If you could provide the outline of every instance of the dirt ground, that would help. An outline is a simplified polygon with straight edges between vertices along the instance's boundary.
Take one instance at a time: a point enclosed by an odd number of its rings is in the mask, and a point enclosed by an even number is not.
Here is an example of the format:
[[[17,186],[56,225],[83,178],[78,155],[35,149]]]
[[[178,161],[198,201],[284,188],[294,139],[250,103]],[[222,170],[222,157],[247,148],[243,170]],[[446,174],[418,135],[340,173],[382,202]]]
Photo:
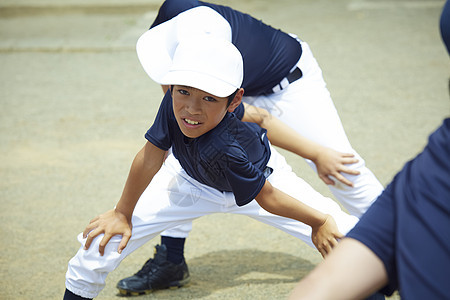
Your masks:
[[[160,88],[147,77],[138,62],[134,49],[136,40],[150,25],[162,1],[101,1],[3,0],[0,4],[0,151],[2,162],[0,169],[1,233],[0,278],[2,284],[0,299],[61,299],[64,291],[64,277],[68,261],[79,247],[75,237],[94,216],[112,207],[118,200],[133,157],[144,143],[144,134],[151,124],[162,95]],[[450,104],[448,91],[449,59],[439,34],[438,21],[444,0],[397,0],[389,1],[367,0],[225,0],[221,2],[251,14],[276,27],[294,33],[309,43],[320,65],[350,141],[385,186],[405,163],[423,149],[430,133],[440,125],[444,117],[450,116]],[[186,244],[186,255],[192,278],[191,286],[176,290],[159,291],[138,299],[285,299],[296,283],[322,259],[315,251],[287,234],[242,216],[219,214],[198,219]],[[152,253],[158,237],[130,256],[108,277],[107,286],[97,299],[117,299],[116,281],[134,273]],[[284,152],[297,173],[323,194],[331,196],[327,188],[300,158]]]

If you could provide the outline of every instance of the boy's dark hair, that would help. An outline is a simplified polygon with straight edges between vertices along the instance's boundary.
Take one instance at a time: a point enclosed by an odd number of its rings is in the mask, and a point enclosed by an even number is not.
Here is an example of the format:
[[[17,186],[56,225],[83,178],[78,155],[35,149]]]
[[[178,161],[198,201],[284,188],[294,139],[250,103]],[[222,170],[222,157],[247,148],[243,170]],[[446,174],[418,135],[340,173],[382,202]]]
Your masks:
[[[230,105],[237,93],[239,89],[236,89],[236,91],[232,93],[232,94],[228,96],[227,107]],[[174,85],[170,85],[170,88],[171,94],[173,93],[173,89]]]

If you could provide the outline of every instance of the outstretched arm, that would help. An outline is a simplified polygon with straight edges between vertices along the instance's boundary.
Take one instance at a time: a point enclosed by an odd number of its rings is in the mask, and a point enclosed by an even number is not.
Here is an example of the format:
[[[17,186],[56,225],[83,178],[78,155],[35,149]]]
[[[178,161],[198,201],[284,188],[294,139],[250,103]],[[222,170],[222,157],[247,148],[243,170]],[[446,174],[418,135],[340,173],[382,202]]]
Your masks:
[[[114,235],[122,235],[122,239],[118,249],[119,254],[125,248],[131,236],[131,217],[137,202],[139,198],[151,181],[154,175],[158,172],[162,165],[166,152],[160,149],[148,141],[143,148],[138,152],[133,162],[121,197],[115,208],[93,219],[83,232],[83,236],[87,238],[84,249],[88,249],[94,238],[100,234],[105,233],[100,243],[99,251],[103,256],[105,246]]]
[[[255,198],[259,205],[266,210],[274,214],[293,219],[311,226],[312,230],[311,238],[318,251],[324,256],[328,254],[337,243],[339,238],[344,236],[340,233],[334,220],[331,216],[323,213],[301,202],[276,188],[271,185],[267,180],[259,193]]]
[[[244,103],[245,111],[242,121],[247,122],[252,122],[257,124],[261,127],[267,129],[267,136],[272,144],[279,147],[294,153],[305,158],[309,159],[315,163],[319,177],[327,184],[333,185],[335,182],[328,177],[332,176],[350,187],[354,184],[345,177],[340,173],[342,172],[353,175],[357,175],[360,173],[347,167],[344,165],[358,162],[351,153],[342,153],[314,142],[302,136],[290,127],[277,118],[271,115],[267,110]]]
[[[351,238],[345,238],[336,247],[331,254],[304,278],[300,282],[295,288],[290,296],[289,300],[342,299],[363,299],[372,294],[387,284],[388,278],[383,263],[370,249],[360,242]]]

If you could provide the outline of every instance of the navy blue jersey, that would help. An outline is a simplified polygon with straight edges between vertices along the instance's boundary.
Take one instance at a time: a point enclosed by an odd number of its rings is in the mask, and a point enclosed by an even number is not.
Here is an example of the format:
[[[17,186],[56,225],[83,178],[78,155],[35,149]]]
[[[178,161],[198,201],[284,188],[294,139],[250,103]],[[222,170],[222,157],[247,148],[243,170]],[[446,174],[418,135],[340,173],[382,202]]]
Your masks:
[[[193,0],[166,0],[161,7],[157,16],[151,28],[164,22],[176,16],[180,13],[195,7],[202,6],[207,6],[218,12],[230,24],[232,35],[232,42],[241,53],[243,57],[244,67],[244,77],[242,87],[244,88],[246,96],[254,96],[266,93],[286,77],[299,60],[302,52],[301,47],[297,40],[289,35],[262,22],[248,15],[235,10],[229,7]]]
[[[237,205],[242,206],[253,200],[260,191],[265,183],[264,171],[270,156],[270,149],[266,134],[266,130],[253,123],[242,122],[237,116],[243,117],[244,108],[242,104],[236,109],[236,113],[227,113],[224,118],[216,127],[200,137],[192,139],[183,135],[175,119],[170,91],[167,92],[161,104],[154,123],[144,137],[160,149],[167,150],[171,147],[174,155],[178,160],[183,168],[191,177],[204,184],[222,191],[233,192]]]
[[[383,291],[389,295],[395,290],[399,289],[402,299],[448,299],[450,268],[450,119],[446,119],[441,127],[430,136],[428,146],[415,159],[407,163],[404,167],[395,177],[382,194],[362,217],[360,221],[347,235],[360,241],[370,248],[383,262],[388,274],[389,284]]]

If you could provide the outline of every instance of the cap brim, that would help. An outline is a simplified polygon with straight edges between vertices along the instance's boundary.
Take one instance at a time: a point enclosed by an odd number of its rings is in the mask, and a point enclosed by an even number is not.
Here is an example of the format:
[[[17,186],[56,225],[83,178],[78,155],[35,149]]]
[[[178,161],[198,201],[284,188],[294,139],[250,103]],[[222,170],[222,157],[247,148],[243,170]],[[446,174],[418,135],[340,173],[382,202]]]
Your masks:
[[[191,71],[181,70],[177,70],[168,72],[161,80],[160,84],[173,85],[181,85],[196,88],[203,91],[208,93],[217,97],[227,97],[236,91],[237,88],[233,84],[228,84],[209,75],[202,73]]]
[[[172,37],[175,32],[175,21],[171,20],[158,25],[144,33],[138,40],[136,45],[136,49],[139,60],[146,73],[150,76],[151,79],[159,83],[164,75],[166,75],[172,63],[173,52],[174,52],[178,43],[177,39]]]

